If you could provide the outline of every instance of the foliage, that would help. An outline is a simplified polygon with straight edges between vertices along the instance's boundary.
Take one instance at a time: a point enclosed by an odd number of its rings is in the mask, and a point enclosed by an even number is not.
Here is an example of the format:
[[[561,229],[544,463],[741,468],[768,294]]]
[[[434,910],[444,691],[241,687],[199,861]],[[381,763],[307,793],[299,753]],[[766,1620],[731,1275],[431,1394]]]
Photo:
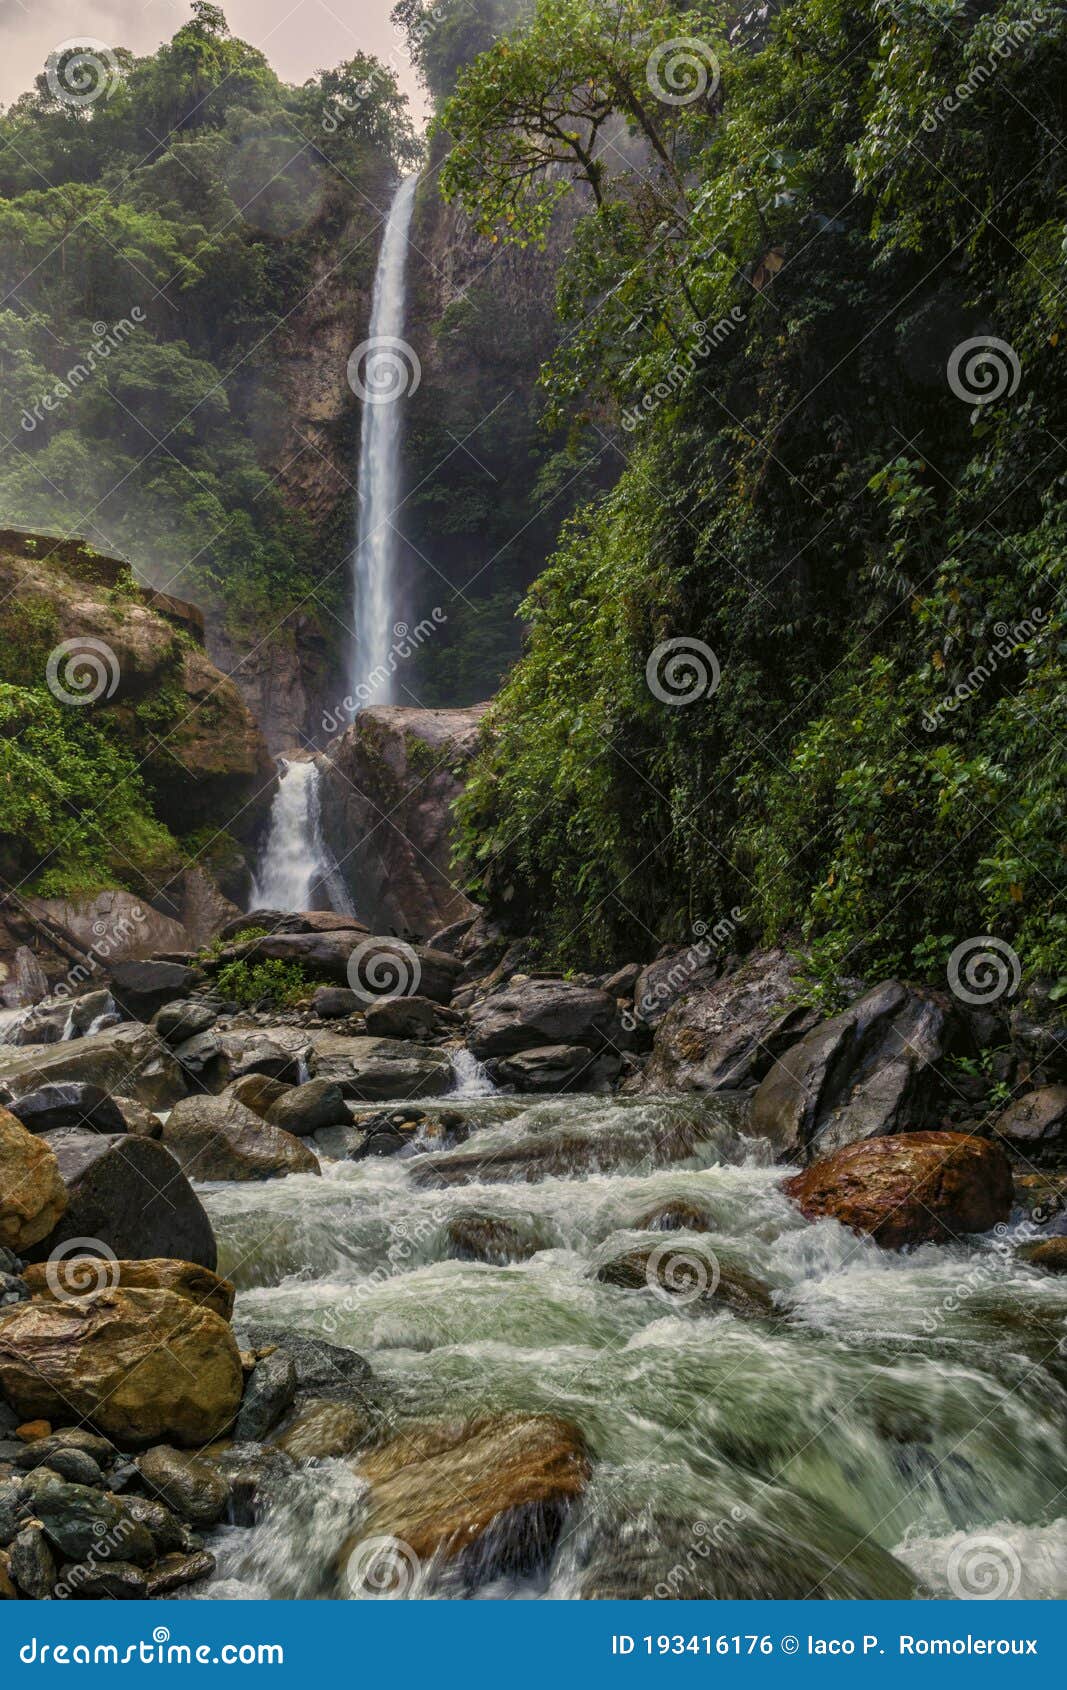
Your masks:
[[[601,431],[628,459],[620,485],[574,520],[526,603],[528,648],[492,711],[490,734],[461,807],[462,848],[475,890],[516,927],[547,926],[549,947],[565,961],[643,953],[740,904],[752,936],[805,938],[821,978],[900,969],[943,977],[947,951],[970,934],[1002,935],[1032,970],[1067,976],[1067,860],[1062,818],[1065,723],[1062,310],[1067,163],[1056,141],[1066,119],[1067,15],[1058,7],[1035,29],[1021,0],[984,10],[800,0],[726,33],[717,9],[625,0],[603,5],[541,2],[528,32],[500,43],[462,77],[444,119],[458,138],[447,180],[471,212],[504,239],[537,240],[568,176],[590,197],[559,292],[565,336],[546,379],[561,414],[591,390],[599,395]],[[641,44],[687,33],[713,45],[722,72],[717,98],[654,113],[663,154],[633,99]],[[662,703],[646,685],[645,663],[662,640],[702,640],[722,665],[718,689],[685,707]],[[957,396],[946,375],[955,348],[981,334],[1008,342],[1022,369],[1019,388],[988,405]],[[580,157],[595,121],[625,126],[645,176]],[[541,92],[554,127],[576,129],[572,164],[537,170],[531,116]]]
[[[223,966],[216,975],[216,986],[221,996],[244,1007],[251,1007],[262,1002],[280,1005],[293,1004],[310,992],[311,984],[299,964],[272,959],[255,962],[244,959],[237,959]]]

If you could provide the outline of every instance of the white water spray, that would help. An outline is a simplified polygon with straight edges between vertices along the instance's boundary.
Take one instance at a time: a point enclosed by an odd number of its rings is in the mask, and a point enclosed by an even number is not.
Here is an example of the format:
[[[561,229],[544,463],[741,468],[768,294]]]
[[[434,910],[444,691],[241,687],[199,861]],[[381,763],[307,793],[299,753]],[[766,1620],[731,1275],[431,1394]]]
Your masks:
[[[401,339],[405,325],[407,245],[418,179],[414,174],[401,184],[391,206],[382,243],[375,282],[365,370],[358,377],[364,396],[358,491],[359,503],[357,545],[354,560],[354,644],[352,658],[352,696],[363,703],[394,703],[390,655],[398,610],[398,534],[393,521],[399,502],[403,408],[403,396],[417,384],[417,362],[413,371],[407,361],[415,356]]]
[[[272,807],[265,847],[252,893],[251,908],[275,909],[285,912],[303,912],[313,907],[312,899],[324,889],[331,908],[343,914],[355,913],[334,859],[325,842],[321,826],[320,771],[314,760],[293,760],[286,765]]]

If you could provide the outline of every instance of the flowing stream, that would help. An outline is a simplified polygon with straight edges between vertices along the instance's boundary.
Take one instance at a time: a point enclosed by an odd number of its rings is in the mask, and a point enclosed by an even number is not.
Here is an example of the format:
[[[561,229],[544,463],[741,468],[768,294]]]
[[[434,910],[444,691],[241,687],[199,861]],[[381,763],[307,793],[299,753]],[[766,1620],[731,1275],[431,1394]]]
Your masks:
[[[398,536],[394,520],[399,503],[404,394],[413,386],[412,353],[402,338],[406,320],[406,267],[408,239],[418,179],[414,174],[401,183],[391,206],[381,246],[375,280],[366,360],[359,377],[365,390],[358,484],[358,529],[354,568],[354,628],[352,695],[363,703],[392,704],[394,624],[399,611]]]
[[[324,898],[329,908],[344,914],[354,914],[352,903],[334,858],[325,841],[321,825],[320,770],[313,760],[295,759],[286,763],[270,815],[266,839],[248,907],[297,913],[321,906]]]
[[[452,1097],[441,1102],[462,1111],[490,1168],[484,1182],[429,1190],[414,1183],[415,1158],[324,1164],[324,1176],[202,1188],[221,1245],[220,1269],[238,1284],[235,1326],[254,1321],[314,1333],[365,1355],[404,1423],[509,1410],[550,1411],[578,1422],[595,1456],[592,1480],[546,1568],[477,1588],[478,1597],[876,1597],[923,1595],[1063,1596],[1067,1583],[1064,1333],[1067,1281],[1039,1274],[1014,1255],[1012,1229],[964,1243],[891,1254],[829,1222],[807,1223],[781,1193],[782,1173],[744,1133],[738,1100]],[[322,1461],[296,1475],[256,1527],[216,1533],[219,1567],[210,1594],[285,1598],[350,1596],[337,1561],[367,1506],[354,1459]],[[596,1266],[625,1249],[655,1243],[747,1273],[771,1291],[773,1310],[757,1316],[679,1306],[651,1289],[626,1290],[596,1280]],[[498,1268],[449,1256],[448,1220],[471,1213],[509,1221],[528,1243],[529,1259]],[[707,1216],[708,1232],[641,1230],[650,1206],[670,1197],[698,1205]],[[542,1177],[509,1184],[492,1177],[491,1157],[518,1146],[537,1149]],[[463,1595],[433,1566],[421,1569],[409,1595]]]

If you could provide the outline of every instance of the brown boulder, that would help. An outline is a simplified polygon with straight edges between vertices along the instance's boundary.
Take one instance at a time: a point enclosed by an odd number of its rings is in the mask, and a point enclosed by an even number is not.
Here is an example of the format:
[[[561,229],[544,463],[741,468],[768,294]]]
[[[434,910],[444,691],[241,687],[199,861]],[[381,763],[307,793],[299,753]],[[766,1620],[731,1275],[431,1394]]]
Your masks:
[[[7,1109],[0,1107],[0,1243],[18,1253],[47,1236],[56,1225],[67,1207],[67,1196],[54,1152],[43,1140],[29,1132]]]
[[[817,1012],[796,1002],[800,985],[783,950],[758,953],[736,971],[714,982],[698,980],[686,986],[680,996],[659,1018],[649,1014],[638,997],[638,1013],[656,1025],[652,1055],[637,1088],[643,1093],[682,1092],[705,1093],[744,1087],[762,1079],[774,1062],[817,1024]]]
[[[988,1141],[959,1133],[932,1131],[853,1142],[787,1180],[783,1188],[808,1218],[833,1217],[856,1233],[870,1235],[886,1249],[951,1239],[961,1234],[980,1233],[1007,1219],[1012,1205],[1012,1172],[1003,1151]]]
[[[68,1302],[37,1300],[19,1305],[0,1324],[0,1389],[20,1416],[50,1418],[55,1424],[83,1418],[120,1446],[134,1448],[165,1441],[184,1446],[201,1445],[223,1434],[232,1422],[241,1401],[243,1377],[238,1349],[228,1324],[209,1309],[197,1307],[169,1290],[106,1290]]]
[[[360,1573],[360,1543],[371,1537],[389,1536],[424,1564],[436,1553],[449,1560],[474,1560],[483,1579],[505,1570],[526,1571],[532,1554],[542,1562],[550,1556],[572,1503],[584,1492],[590,1475],[590,1458],[581,1432],[573,1423],[554,1415],[505,1414],[466,1422],[436,1423],[401,1435],[362,1458],[357,1471],[371,1483],[370,1510],[358,1536],[346,1548],[347,1575],[350,1581]]]
[[[106,1272],[108,1284],[116,1290],[142,1289],[170,1291],[192,1303],[209,1309],[225,1320],[231,1319],[234,1299],[234,1285],[202,1266],[168,1258],[128,1261],[95,1261],[91,1259],[68,1258],[62,1261],[31,1264],[23,1274],[33,1297],[60,1300],[83,1293],[86,1288],[86,1275],[99,1267]]]
[[[377,1421],[358,1404],[311,1398],[305,1400],[287,1426],[272,1440],[295,1461],[340,1457],[350,1453],[366,1441]]]
[[[262,1119],[230,1096],[197,1095],[179,1101],[163,1127],[163,1142],[191,1178],[202,1181],[264,1179],[295,1173],[320,1173],[318,1159],[299,1139]]]

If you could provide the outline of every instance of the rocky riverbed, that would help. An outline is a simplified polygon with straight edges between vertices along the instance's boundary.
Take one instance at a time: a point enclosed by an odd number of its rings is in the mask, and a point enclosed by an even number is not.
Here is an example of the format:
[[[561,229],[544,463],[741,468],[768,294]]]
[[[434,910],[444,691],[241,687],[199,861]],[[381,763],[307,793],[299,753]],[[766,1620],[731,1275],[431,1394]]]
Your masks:
[[[1004,1595],[1063,1595],[1067,1292],[1063,1205],[1067,1092],[1062,1027],[1039,1000],[997,1016],[903,981],[861,983],[836,1015],[803,1001],[789,956],[769,951],[723,967],[678,952],[598,978],[531,973],[523,947],[467,916],[424,946],[372,935],[351,918],[258,912],[231,920],[211,950],[114,965],[107,989],[9,1014],[0,1065],[0,1594],[10,1597],[301,1596],[806,1597],[962,1596],[990,1556]],[[297,959],[313,984],[296,1008],[238,1009],[218,988],[228,962]]]

